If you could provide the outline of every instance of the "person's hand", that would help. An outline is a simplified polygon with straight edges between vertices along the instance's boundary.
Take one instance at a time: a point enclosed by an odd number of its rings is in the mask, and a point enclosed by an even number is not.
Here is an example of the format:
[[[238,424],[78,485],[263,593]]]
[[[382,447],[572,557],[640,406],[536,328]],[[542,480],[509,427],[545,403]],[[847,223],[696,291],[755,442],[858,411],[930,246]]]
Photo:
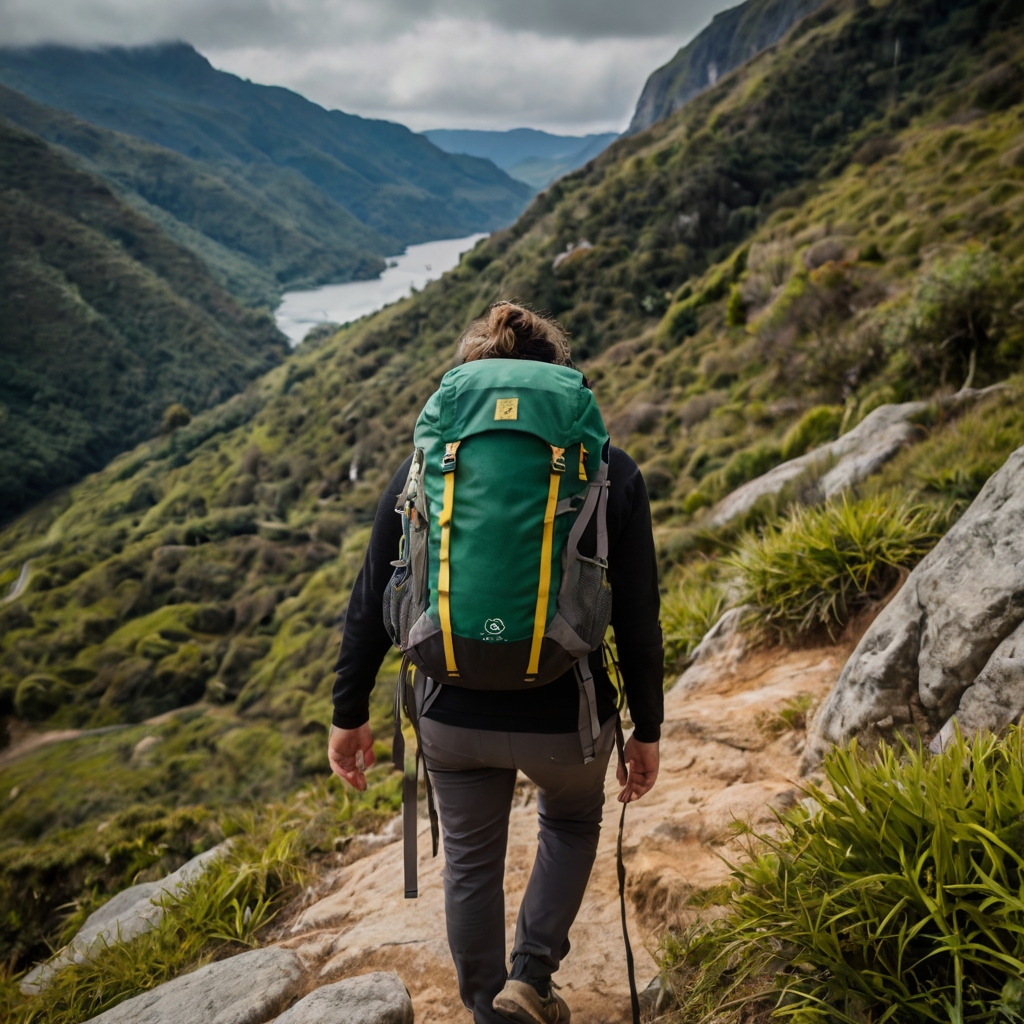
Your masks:
[[[364,771],[375,763],[373,748],[374,738],[368,722],[354,729],[343,729],[331,725],[328,743],[328,756],[330,765],[333,772],[356,789],[362,791],[366,790],[366,781]]]
[[[623,788],[618,796],[619,802],[627,803],[638,799],[651,790],[655,783],[659,772],[659,742],[648,743],[640,742],[631,736],[624,745],[624,761],[628,768],[628,774],[623,762],[617,765],[616,776],[619,783]]]

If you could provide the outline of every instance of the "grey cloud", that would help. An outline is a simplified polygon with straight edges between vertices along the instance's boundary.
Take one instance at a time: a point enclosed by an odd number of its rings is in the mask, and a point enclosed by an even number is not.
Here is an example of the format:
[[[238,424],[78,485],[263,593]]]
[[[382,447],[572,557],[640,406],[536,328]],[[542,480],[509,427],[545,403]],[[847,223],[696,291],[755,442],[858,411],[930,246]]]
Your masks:
[[[217,66],[260,82],[287,86],[328,107],[400,121],[418,130],[431,127],[508,128],[526,126],[573,132],[623,130],[647,76],[731,0],[452,0],[0,0],[0,45],[60,42],[76,45],[137,44],[174,39],[190,41]]]
[[[727,5],[720,0],[632,0],[628,4],[622,0],[214,0],[46,0],[4,0],[0,5],[0,38],[14,44],[50,41],[77,43],[137,43],[178,37],[206,47],[271,46],[299,46],[321,43],[328,37],[339,42],[387,38],[404,32],[411,25],[445,17],[494,23],[512,31],[528,31],[582,40],[617,37],[688,36],[701,27],[715,11]]]

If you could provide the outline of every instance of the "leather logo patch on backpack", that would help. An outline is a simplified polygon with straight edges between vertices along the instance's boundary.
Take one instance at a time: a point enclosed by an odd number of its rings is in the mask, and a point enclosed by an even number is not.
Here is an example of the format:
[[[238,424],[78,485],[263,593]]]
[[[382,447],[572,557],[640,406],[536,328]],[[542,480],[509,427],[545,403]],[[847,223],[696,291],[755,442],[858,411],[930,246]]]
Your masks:
[[[513,421],[518,419],[518,398],[498,398],[496,401],[494,420],[499,421]]]

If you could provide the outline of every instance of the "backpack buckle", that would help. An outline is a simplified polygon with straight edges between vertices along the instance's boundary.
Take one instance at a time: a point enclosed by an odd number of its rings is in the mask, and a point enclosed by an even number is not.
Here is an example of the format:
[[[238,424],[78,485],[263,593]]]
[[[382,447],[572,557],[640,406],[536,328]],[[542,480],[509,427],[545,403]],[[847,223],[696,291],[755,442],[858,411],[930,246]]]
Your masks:
[[[551,466],[552,473],[563,474],[566,470],[566,466],[564,456],[565,449],[551,445],[551,449],[552,453]]]
[[[461,442],[457,441],[445,444],[445,453],[442,459],[441,467],[442,473],[447,473],[453,471],[456,466],[456,454]]]

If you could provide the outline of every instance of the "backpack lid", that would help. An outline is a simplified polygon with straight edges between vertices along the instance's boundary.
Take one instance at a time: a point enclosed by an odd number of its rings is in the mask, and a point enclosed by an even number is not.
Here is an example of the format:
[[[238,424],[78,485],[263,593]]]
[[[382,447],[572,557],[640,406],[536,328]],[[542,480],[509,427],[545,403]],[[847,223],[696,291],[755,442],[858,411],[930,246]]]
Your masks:
[[[415,444],[429,455],[433,445],[463,440],[475,434],[498,430],[509,430],[536,435],[549,444],[564,449],[583,442],[589,451],[600,453],[607,439],[607,433],[593,394],[584,384],[583,374],[579,370],[555,364],[519,359],[482,359],[458,366],[445,374],[438,390],[427,402],[417,421],[415,432]]]

